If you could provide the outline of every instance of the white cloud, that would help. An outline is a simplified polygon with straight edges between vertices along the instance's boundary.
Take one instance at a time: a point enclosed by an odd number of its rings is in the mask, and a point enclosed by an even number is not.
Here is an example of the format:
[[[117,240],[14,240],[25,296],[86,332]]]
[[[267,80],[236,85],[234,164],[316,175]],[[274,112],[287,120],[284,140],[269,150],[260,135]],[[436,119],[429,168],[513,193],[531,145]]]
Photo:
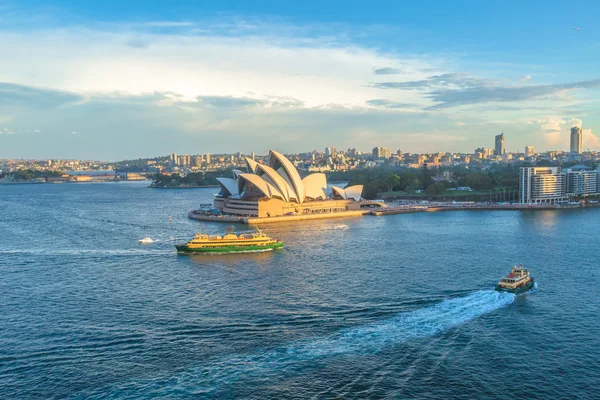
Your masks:
[[[191,99],[201,95],[232,96],[241,97],[252,91],[260,95],[293,96],[309,106],[318,106],[332,103],[358,105],[377,97],[378,91],[368,85],[375,77],[372,72],[376,65],[402,65],[404,78],[417,80],[426,78],[423,69],[438,68],[436,60],[386,54],[375,50],[344,43],[332,43],[324,39],[259,36],[236,37],[182,34],[162,34],[124,30],[112,32],[83,29],[66,29],[55,31],[36,31],[24,33],[0,33],[0,48],[11,56],[0,63],[0,77],[9,82],[78,92],[127,92],[135,94],[154,92],[177,92]],[[391,101],[428,104],[417,93],[397,93],[392,96]]]
[[[592,132],[592,129],[588,128],[582,130],[583,136],[582,140],[583,144],[583,148],[586,150],[596,150],[594,151],[600,150],[600,138]]]
[[[594,81],[565,84],[539,81],[539,85],[519,84],[498,74],[486,77],[484,71],[474,75],[461,72],[461,60],[439,56],[392,53],[352,43],[343,30],[286,26],[280,22],[270,26],[254,21],[240,21],[209,27],[197,23],[164,21],[88,29],[71,27],[14,32],[0,31],[0,47],[6,56],[0,64],[0,104],[3,113],[0,122],[18,133],[38,127],[44,132],[35,142],[23,140],[10,150],[0,148],[5,153],[61,155],[44,153],[50,149],[93,158],[128,157],[186,151],[189,146],[211,152],[239,150],[260,152],[273,145],[283,151],[298,151],[330,145],[355,147],[365,150],[377,144],[409,151],[468,151],[488,144],[496,133],[505,129],[511,147],[544,142],[564,146],[565,123],[560,117],[545,117],[528,125],[531,115],[584,115],[576,108],[591,100],[565,101],[560,105],[548,98],[561,96],[600,85]],[[398,79],[396,90],[383,90],[376,86]],[[535,131],[538,142],[524,143],[523,133]],[[437,77],[436,86],[424,92],[419,87]],[[423,111],[441,101],[452,108]],[[84,130],[85,142],[68,137]],[[117,151],[112,144],[116,139],[123,144]]]
[[[75,131],[72,131],[71,133],[72,135],[76,135],[79,133]]]
[[[532,120],[528,122],[534,125],[538,125],[539,129],[544,136],[545,143],[549,148],[558,149],[568,149],[570,144],[570,129],[573,127],[582,127],[583,121],[578,118],[571,118],[567,119],[556,116],[550,116]],[[586,128],[582,130],[583,134],[583,145],[584,149],[595,150],[600,150],[600,139],[593,133],[591,128]]]
[[[11,135],[15,133],[10,129],[8,128],[3,128],[1,129],[0,130],[0,134],[4,134]]]
[[[531,80],[532,80],[532,76],[530,75],[527,75],[520,77],[518,80],[522,82],[527,82]]]

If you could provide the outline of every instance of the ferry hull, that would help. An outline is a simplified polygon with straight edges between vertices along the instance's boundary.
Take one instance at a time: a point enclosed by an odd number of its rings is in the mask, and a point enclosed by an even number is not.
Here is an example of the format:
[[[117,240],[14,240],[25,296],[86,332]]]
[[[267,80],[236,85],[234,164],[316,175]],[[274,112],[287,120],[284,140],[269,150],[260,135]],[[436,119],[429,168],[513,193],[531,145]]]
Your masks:
[[[495,290],[501,292],[507,292],[515,294],[521,294],[526,292],[530,290],[534,287],[534,281],[533,279],[528,283],[515,289],[510,289],[504,288],[498,285],[496,286]]]
[[[234,253],[255,252],[259,252],[272,250],[282,248],[283,246],[283,242],[277,242],[272,244],[262,245],[232,246],[206,247],[190,247],[186,245],[177,245],[175,246],[178,252],[183,254],[188,253]]]

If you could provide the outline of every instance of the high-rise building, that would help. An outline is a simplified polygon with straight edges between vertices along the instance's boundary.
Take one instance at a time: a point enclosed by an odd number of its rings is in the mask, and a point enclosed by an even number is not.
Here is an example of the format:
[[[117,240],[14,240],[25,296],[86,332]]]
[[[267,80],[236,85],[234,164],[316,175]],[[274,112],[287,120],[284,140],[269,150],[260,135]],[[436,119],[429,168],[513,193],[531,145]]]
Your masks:
[[[582,129],[579,127],[572,127],[571,129],[570,144],[570,152],[573,154],[581,154],[582,152]]]
[[[198,155],[194,157],[194,166],[197,167],[201,167],[203,162],[203,159],[201,155]]]
[[[486,159],[490,157],[495,153],[494,149],[477,148],[476,150],[475,148],[475,154],[481,154],[480,158]]]
[[[534,147],[530,146],[525,146],[525,156],[528,157],[532,157],[535,153]]]
[[[205,160],[207,165],[210,165],[211,163],[211,157],[210,153],[206,153]]]
[[[566,179],[566,194],[574,196],[586,196],[598,193],[598,189],[599,175],[600,171],[596,170],[591,171],[587,170],[567,169],[564,174]]]
[[[561,173],[561,167],[521,167],[519,178],[519,201],[526,204],[537,203],[555,203],[567,200],[566,191],[566,180],[564,174]]]
[[[169,157],[171,164],[176,165],[178,162],[178,157],[176,153],[171,153]]]
[[[331,157],[335,159],[337,154],[336,149],[336,148],[332,146],[331,149]]]
[[[373,147],[372,155],[373,159],[387,159],[391,157],[391,151],[389,148],[383,147],[375,147],[374,149]]]
[[[251,152],[250,158],[253,160],[255,160],[255,153],[253,152]]]
[[[495,136],[495,147],[494,154],[498,156],[502,156],[505,152],[504,137],[503,133],[500,134]]]

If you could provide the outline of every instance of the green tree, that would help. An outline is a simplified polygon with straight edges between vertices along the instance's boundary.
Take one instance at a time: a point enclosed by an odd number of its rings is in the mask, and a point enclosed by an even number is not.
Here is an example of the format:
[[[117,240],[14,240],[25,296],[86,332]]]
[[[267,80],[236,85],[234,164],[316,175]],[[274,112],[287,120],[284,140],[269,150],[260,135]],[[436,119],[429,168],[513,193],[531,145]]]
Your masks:
[[[389,173],[385,178],[383,182],[388,192],[391,192],[400,185],[401,181],[398,175],[397,175],[393,173]]]

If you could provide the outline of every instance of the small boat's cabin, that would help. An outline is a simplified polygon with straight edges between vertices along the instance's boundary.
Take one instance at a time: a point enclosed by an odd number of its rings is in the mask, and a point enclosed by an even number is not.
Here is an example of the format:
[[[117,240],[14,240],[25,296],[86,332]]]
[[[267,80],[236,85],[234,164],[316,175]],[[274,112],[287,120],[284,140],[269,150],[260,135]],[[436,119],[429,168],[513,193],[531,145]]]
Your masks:
[[[523,268],[522,264],[519,266],[513,266],[512,270],[506,277],[501,279],[499,283],[500,287],[513,288],[519,286],[529,280],[529,272],[527,269]]]

